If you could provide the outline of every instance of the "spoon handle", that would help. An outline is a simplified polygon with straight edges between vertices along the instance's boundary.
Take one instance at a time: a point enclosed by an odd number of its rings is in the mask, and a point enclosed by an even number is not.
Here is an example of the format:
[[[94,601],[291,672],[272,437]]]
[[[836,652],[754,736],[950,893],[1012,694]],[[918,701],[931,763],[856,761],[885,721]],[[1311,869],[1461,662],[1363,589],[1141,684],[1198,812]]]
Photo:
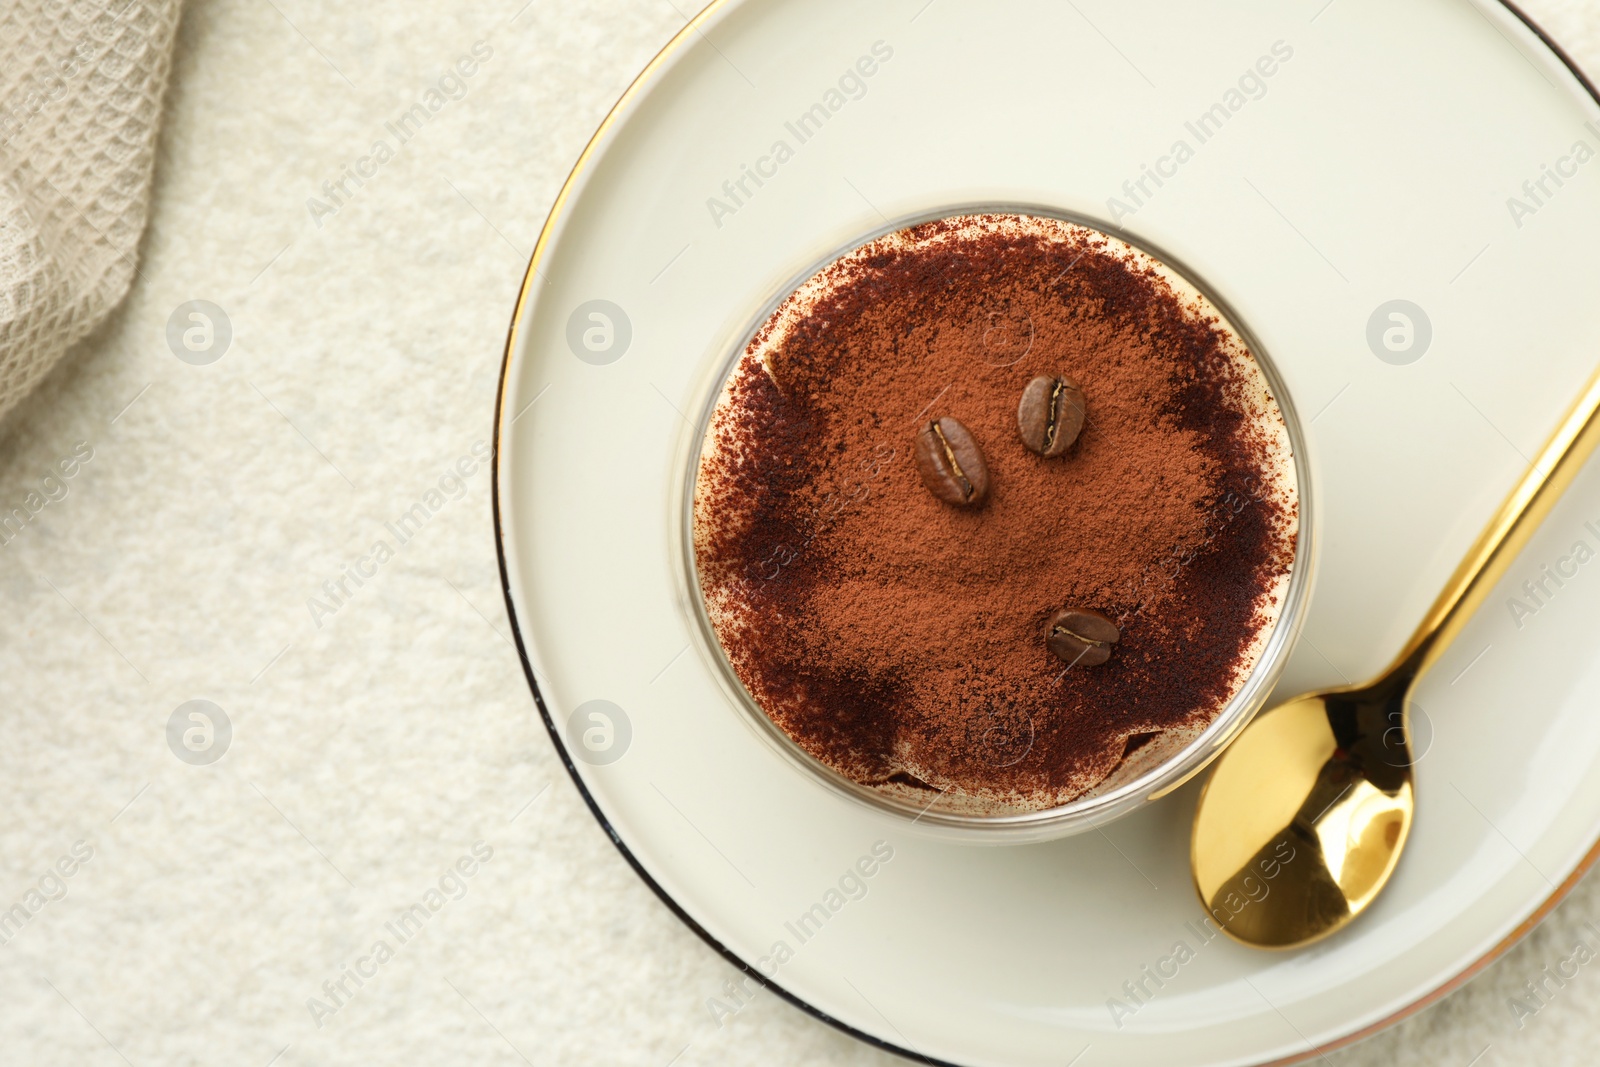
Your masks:
[[[1433,666],[1493,589],[1576,476],[1600,440],[1600,370],[1596,372],[1581,395],[1468,553],[1385,675],[1409,674],[1414,679]]]

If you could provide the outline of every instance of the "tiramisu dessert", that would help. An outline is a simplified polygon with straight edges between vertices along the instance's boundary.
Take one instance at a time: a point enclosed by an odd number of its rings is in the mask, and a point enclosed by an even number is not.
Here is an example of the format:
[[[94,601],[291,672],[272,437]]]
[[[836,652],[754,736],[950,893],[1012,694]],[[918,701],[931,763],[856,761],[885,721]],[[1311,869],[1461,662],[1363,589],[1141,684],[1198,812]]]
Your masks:
[[[1280,614],[1297,543],[1297,489],[1288,431],[1256,361],[1218,311],[1175,272],[1117,239],[1071,223],[1035,216],[987,214],[945,218],[880,237],[835,260],[789,295],[753,337],[722,388],[702,444],[693,503],[695,561],[708,617],[733,670],[758,707],[804,751],[844,777],[912,807],[988,816],[1048,809],[1130,780],[1175,755],[1219,715],[1250,675]]]

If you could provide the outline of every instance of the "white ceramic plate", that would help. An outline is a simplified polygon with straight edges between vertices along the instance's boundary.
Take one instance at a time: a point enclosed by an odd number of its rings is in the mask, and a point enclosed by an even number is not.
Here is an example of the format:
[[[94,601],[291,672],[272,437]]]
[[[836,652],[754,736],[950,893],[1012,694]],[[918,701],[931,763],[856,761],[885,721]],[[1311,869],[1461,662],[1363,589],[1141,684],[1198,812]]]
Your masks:
[[[1420,806],[1412,843],[1385,897],[1345,933],[1309,950],[1275,956],[1200,937],[1186,857],[1193,786],[1101,831],[1047,844],[984,848],[926,840],[800,776],[731,706],[708,653],[692,640],[692,594],[680,580],[679,499],[693,416],[752,316],[805,265],[896,218],[968,203],[1034,203],[1105,219],[1175,256],[1227,301],[1271,353],[1307,426],[1319,546],[1309,619],[1278,693],[1370,675],[1397,647],[1600,358],[1600,255],[1600,108],[1560,57],[1508,8],[1465,0],[1229,0],[989,0],[751,0],[714,4],[662,53],[619,104],[576,167],[541,238],[508,343],[497,443],[496,511],[508,603],[536,696],[580,788],[623,852],[670,906],[718,949],[803,1007],[863,1038],[932,1062],[991,1065],[1114,1064],[1250,1064],[1304,1057],[1399,1017],[1465,979],[1545,913],[1593,858],[1600,827],[1600,715],[1593,686],[1600,614],[1600,471],[1587,472],[1419,698],[1431,739],[1417,772]]]

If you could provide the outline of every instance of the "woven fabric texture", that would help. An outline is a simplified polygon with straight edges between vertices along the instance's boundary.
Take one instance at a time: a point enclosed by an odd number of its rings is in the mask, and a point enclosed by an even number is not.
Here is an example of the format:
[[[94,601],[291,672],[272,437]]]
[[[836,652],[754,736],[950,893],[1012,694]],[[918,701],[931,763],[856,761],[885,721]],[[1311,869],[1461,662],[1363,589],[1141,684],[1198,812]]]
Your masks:
[[[0,8],[0,417],[25,396],[72,345],[95,328],[126,293],[137,270],[138,245],[148,217],[156,138],[179,13],[179,0],[7,0]]]

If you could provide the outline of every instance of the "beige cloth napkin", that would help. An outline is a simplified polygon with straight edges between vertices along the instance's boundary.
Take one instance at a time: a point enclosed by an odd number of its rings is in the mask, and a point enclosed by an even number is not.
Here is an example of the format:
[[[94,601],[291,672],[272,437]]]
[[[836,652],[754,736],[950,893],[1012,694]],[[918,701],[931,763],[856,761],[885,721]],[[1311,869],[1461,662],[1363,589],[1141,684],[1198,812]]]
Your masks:
[[[91,331],[125,295],[137,268],[138,245],[146,223],[156,137],[179,12],[179,0],[0,0],[0,417],[30,391],[72,344]]]

